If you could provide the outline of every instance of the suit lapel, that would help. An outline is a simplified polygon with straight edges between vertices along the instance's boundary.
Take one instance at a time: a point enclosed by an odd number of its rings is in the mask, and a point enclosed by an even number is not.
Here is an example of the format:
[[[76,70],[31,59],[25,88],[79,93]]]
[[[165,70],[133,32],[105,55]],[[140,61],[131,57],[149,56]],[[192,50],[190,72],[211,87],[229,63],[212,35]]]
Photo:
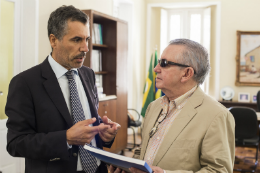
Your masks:
[[[151,105],[151,106],[155,106],[150,108],[150,109],[152,116],[146,117],[147,121],[146,119],[145,125],[143,130],[145,133],[145,135],[143,135],[142,144],[142,148],[140,156],[140,159],[143,159],[146,152],[146,151],[150,137],[149,134],[150,131],[153,127],[154,126],[157,119],[160,113],[162,108],[160,104],[160,103],[159,99],[155,102],[159,102],[158,104]]]
[[[202,104],[204,98],[204,94],[202,90],[201,90],[199,86],[190,98],[183,108],[180,113],[173,122],[173,123],[169,129],[167,134],[166,134],[162,143],[159,148],[153,163],[153,165],[157,165],[159,162],[163,157],[171,146],[172,144],[186,127],[187,127],[190,122],[197,113],[197,112],[196,108]]]
[[[90,109],[91,115],[91,116],[96,118],[98,120],[98,116],[97,112],[93,103],[95,103],[95,99],[92,97],[95,97],[95,94],[93,90],[91,89],[88,74],[84,73],[84,71],[80,69],[78,69],[79,75],[83,85],[88,101]],[[97,120],[94,124],[95,125],[99,125],[98,121]]]
[[[169,129],[167,134],[164,137],[164,139],[159,148],[153,163],[154,166],[156,166],[166,153],[168,151],[172,144],[185,128],[197,113],[197,112],[196,108],[202,104],[204,98],[204,94],[202,90],[198,87],[197,89],[189,99],[179,114],[173,122],[173,123]],[[160,112],[161,106],[160,107],[160,102],[158,102],[155,109],[152,113],[152,115],[154,111],[154,116],[153,116],[149,119],[149,123],[147,123],[147,128],[144,129],[145,133],[141,152],[140,159],[143,159],[145,155],[146,149],[148,147],[149,137],[148,133],[154,125],[155,122]],[[144,151],[143,149],[144,146]]]
[[[78,69],[79,75],[88,100],[90,110],[91,114],[91,117],[94,117],[98,120],[92,125],[97,126],[100,124],[98,115],[97,110],[95,107],[94,102],[95,104],[95,98],[93,97],[98,97],[94,94],[96,93],[91,89],[91,82],[89,78],[89,74],[84,71],[80,69]],[[98,135],[95,136],[97,147],[102,148],[102,141]]]
[[[48,58],[46,58],[44,62],[41,64],[42,76],[47,80],[43,82],[44,87],[46,90],[49,96],[53,102],[56,107],[59,111],[67,123],[70,128],[73,124],[70,114],[68,110],[67,105],[66,103],[60,87],[57,79],[48,61]]]

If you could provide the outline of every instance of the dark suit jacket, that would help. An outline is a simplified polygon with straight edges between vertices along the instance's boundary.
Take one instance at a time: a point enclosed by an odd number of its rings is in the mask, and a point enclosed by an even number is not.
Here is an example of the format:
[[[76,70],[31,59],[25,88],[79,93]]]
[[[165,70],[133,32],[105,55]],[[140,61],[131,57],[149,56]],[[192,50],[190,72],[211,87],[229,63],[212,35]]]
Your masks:
[[[48,61],[47,57],[43,63],[21,73],[14,77],[11,81],[9,86],[9,90],[6,107],[6,115],[8,116],[7,125],[8,130],[7,137],[7,150],[9,154],[15,157],[25,157],[25,165],[26,173],[72,173],[76,172],[78,147],[73,145],[72,150],[67,148],[66,132],[73,124],[70,114],[57,79]],[[89,104],[92,117],[96,117],[97,121],[93,125],[99,125],[102,121],[97,112],[98,108],[98,101],[97,90],[95,84],[95,74],[90,68],[83,66],[78,70],[81,81],[82,81]],[[96,137],[97,147],[102,148],[103,146],[110,147],[113,143],[105,144],[97,134]],[[106,172],[106,167],[103,162],[100,167],[101,172]]]

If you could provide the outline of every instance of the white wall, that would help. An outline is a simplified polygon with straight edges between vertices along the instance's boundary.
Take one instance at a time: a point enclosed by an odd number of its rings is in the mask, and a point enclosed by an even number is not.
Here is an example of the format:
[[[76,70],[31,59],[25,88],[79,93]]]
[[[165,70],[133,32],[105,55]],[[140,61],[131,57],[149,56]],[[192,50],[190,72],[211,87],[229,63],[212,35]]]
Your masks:
[[[38,64],[38,37],[39,39],[38,28],[39,24],[38,23],[38,9],[39,5],[38,4],[39,0],[21,0],[20,3],[21,6],[20,11],[20,30],[20,39],[19,46],[20,50],[19,54],[21,59],[20,60],[20,71],[16,71],[18,72],[14,74],[16,74],[27,69],[32,67]]]
[[[241,87],[235,86],[236,68],[236,60],[235,62],[236,52],[237,39],[236,32],[237,30],[248,31],[260,31],[260,23],[255,20],[259,15],[260,17],[260,12],[258,7],[260,6],[260,1],[256,0],[249,0],[245,1],[241,0],[227,0],[229,1],[222,0],[222,6],[221,29],[221,54],[220,52],[221,57],[220,62],[221,66],[220,77],[220,89],[225,86],[232,86],[235,90],[235,96],[234,100],[238,100],[238,92],[249,92],[252,98],[252,95],[256,95],[258,90],[260,90],[260,87]]]
[[[133,40],[132,44],[133,50],[133,54],[132,52],[133,57],[128,57],[133,61],[132,64],[133,65],[131,69],[129,69],[133,74],[133,83],[131,84],[133,89],[132,93],[133,93],[132,99],[133,98],[132,102],[133,108],[137,109],[137,111],[141,112],[143,95],[143,91],[146,77],[144,74],[146,74],[147,69],[145,68],[146,64],[145,52],[146,42],[145,44],[146,34],[146,7],[145,0],[132,0],[134,4],[134,12],[133,10],[134,15],[133,28]]]
[[[260,12],[258,7],[260,6],[260,0],[246,0],[248,1],[240,0],[217,0],[213,1],[209,0],[146,0],[146,4],[153,3],[171,3],[210,2],[220,2],[221,15],[220,18],[220,53],[219,51],[220,57],[219,62],[221,69],[218,74],[215,73],[215,69],[213,67],[210,76],[210,84],[209,93],[217,99],[221,99],[219,92],[220,89],[225,86],[231,86],[235,91],[235,96],[232,101],[238,101],[238,92],[249,92],[251,96],[256,94],[260,87],[241,87],[235,86],[236,74],[236,63],[235,59],[236,55],[236,30],[249,31],[260,31],[260,22],[257,22],[257,16],[260,16]],[[216,53],[216,45],[211,45],[211,54]],[[212,29],[216,24],[216,16],[213,15],[213,20]],[[216,65],[217,60],[213,58],[212,62],[212,66]],[[211,41],[217,38],[213,34]],[[150,32],[155,33],[155,31],[152,27]],[[213,8],[212,13],[215,13],[216,9]],[[216,78],[219,74],[219,80]],[[215,33],[214,29],[211,33]],[[217,91],[214,90],[218,87]],[[159,45],[159,39],[158,42]]]

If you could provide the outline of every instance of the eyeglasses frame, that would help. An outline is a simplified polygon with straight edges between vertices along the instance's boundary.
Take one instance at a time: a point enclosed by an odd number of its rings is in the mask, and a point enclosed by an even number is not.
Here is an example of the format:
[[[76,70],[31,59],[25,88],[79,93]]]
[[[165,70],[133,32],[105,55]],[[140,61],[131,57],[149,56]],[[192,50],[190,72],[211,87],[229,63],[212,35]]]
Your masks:
[[[152,138],[156,132],[157,132],[159,128],[159,124],[163,122],[166,118],[167,114],[161,114],[163,110],[162,108],[161,110],[158,117],[157,118],[156,122],[153,127],[150,131],[149,134],[150,138]]]
[[[188,65],[182,64],[181,64],[166,60],[166,59],[162,59],[158,59],[158,63],[160,66],[161,67],[166,67],[168,64],[173,65],[184,67],[189,67],[194,68]],[[166,61],[166,65],[165,66],[161,66],[161,64],[162,60],[165,62]],[[196,73],[196,72],[193,68],[194,72],[195,75]]]

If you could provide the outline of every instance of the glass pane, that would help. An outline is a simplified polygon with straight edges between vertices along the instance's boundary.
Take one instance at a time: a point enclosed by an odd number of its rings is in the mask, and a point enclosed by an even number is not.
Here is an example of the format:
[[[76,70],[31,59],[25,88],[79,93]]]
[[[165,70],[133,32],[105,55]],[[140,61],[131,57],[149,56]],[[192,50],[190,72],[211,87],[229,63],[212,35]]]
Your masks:
[[[177,39],[175,38],[180,38],[181,36],[180,20],[180,15],[171,15],[170,18],[170,40]]]
[[[190,32],[190,39],[199,43],[201,43],[201,15],[199,14],[193,14],[191,15]]]
[[[209,50],[210,48],[210,15],[209,17],[208,15],[204,17],[204,31],[203,29],[204,35],[203,44],[205,48]]]
[[[168,32],[169,28],[168,19],[168,14],[167,10],[163,9],[161,9],[161,21],[160,26],[161,24],[160,29],[160,55],[161,55],[163,51],[168,45],[169,40],[167,39],[169,39]]]

